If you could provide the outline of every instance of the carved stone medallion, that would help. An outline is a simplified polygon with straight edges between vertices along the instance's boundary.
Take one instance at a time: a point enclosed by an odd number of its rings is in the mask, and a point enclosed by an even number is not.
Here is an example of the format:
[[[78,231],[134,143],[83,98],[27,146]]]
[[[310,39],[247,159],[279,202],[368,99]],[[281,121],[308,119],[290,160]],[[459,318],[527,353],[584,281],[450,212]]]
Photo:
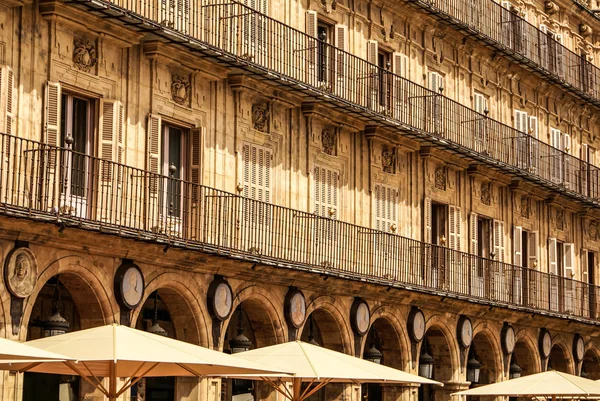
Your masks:
[[[269,110],[268,103],[257,103],[252,106],[252,121],[254,129],[263,132],[267,132],[269,119]]]
[[[384,149],[382,152],[382,168],[384,172],[390,174],[394,174],[395,172],[396,160],[396,156],[394,151],[392,150]]]
[[[447,183],[446,170],[445,168],[439,168],[435,170],[435,186],[437,189],[444,190],[445,192]]]
[[[24,298],[30,295],[34,289],[37,277],[37,263],[33,254],[28,248],[22,247],[13,250],[9,255],[6,261],[5,268],[5,281],[8,289],[15,297]]]
[[[484,204],[489,206],[491,203],[491,183],[482,183],[481,185],[480,198],[481,202]]]
[[[322,131],[321,139],[324,153],[334,156],[336,155],[336,151],[337,137],[335,130],[331,128],[327,128]]]
[[[95,44],[91,41],[83,39],[75,40],[73,55],[73,61],[75,65],[78,69],[88,73],[97,63],[97,58]]]
[[[182,105],[186,104],[189,98],[190,82],[189,77],[185,76],[173,75],[172,78],[171,91],[172,99],[177,103]]]

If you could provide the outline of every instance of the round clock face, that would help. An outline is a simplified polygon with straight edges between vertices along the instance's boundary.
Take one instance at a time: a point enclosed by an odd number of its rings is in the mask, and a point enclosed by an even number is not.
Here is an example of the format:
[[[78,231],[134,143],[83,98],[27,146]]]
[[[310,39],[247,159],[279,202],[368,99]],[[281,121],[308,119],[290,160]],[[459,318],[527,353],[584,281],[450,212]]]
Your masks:
[[[579,361],[583,360],[584,354],[584,342],[582,337],[578,335],[577,336],[575,342],[575,358]]]
[[[541,347],[542,355],[544,358],[548,358],[550,354],[551,350],[552,342],[550,334],[548,331],[544,331],[542,335],[541,343]]]
[[[514,350],[515,344],[515,334],[513,326],[507,325],[504,330],[504,334],[503,339],[504,343],[505,351],[507,354],[511,354]]]
[[[414,341],[419,342],[423,339],[425,332],[425,319],[424,315],[422,311],[417,309],[412,312],[412,320],[410,325],[411,329],[411,335]]]
[[[289,311],[288,311],[291,322],[298,329],[304,322],[306,315],[306,304],[305,299],[303,295],[300,291],[296,291],[291,297],[289,303]]]
[[[466,317],[462,319],[461,318],[460,327],[460,339],[464,348],[468,348],[471,344],[473,336],[473,329],[471,321],[467,318]]]
[[[143,277],[140,270],[138,268],[131,266],[126,269],[121,280],[121,295],[125,304],[134,309],[140,302],[143,296],[144,290],[144,284]]]
[[[370,321],[370,312],[368,306],[365,302],[361,302],[358,306],[356,310],[355,319],[356,327],[359,333],[359,334],[363,335],[367,333],[369,327]]]
[[[213,307],[215,312],[220,319],[224,319],[228,317],[232,309],[232,294],[231,290],[229,286],[226,282],[222,282],[217,285],[215,290],[213,302]]]

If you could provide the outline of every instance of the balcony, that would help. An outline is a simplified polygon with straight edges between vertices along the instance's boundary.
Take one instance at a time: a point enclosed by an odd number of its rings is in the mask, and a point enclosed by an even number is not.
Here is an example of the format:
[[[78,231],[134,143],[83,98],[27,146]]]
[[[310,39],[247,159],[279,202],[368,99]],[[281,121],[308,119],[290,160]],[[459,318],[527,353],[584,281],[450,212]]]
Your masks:
[[[543,30],[527,22],[516,9],[507,9],[492,0],[409,0],[410,3],[430,13],[435,17],[452,25],[469,36],[476,36],[489,46],[500,51],[513,61],[522,64],[546,77],[594,105],[600,108],[600,69],[587,60],[585,56],[573,52],[562,44],[562,35],[553,34],[545,28]]]
[[[206,252],[280,267],[324,274],[428,293],[465,299],[470,301],[593,321],[597,320],[600,297],[600,288],[586,283],[456,251],[392,234],[262,202],[203,186],[58,148],[6,135],[0,135],[0,214],[52,222],[64,227],[75,227]]]
[[[95,0],[74,0],[69,3],[142,32],[150,32],[153,38],[159,38],[233,68],[247,71],[253,76],[305,96],[308,101],[318,101],[356,116],[369,124],[379,124],[401,132],[405,136],[440,147],[514,176],[529,180],[554,191],[562,192],[582,202],[596,206],[600,205],[600,169],[549,145],[528,134],[494,120],[444,96],[441,92],[431,91],[400,76],[316,39],[238,3],[231,2],[200,6],[198,2],[185,3],[192,8],[177,11],[173,0],[173,7],[158,7],[155,3],[145,0],[139,2]]]

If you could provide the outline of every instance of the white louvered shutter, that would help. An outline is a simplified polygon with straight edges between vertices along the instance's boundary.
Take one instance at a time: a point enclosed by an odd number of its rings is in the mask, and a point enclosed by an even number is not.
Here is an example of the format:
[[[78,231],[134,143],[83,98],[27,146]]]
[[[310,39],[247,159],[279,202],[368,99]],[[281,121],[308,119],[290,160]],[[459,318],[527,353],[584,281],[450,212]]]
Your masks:
[[[589,179],[588,177],[590,170],[590,165],[589,156],[588,145],[582,142],[580,156],[582,161],[580,171],[579,173],[581,186],[581,191],[584,196],[588,196],[588,183]]]
[[[192,128],[190,135],[191,135],[190,142],[191,148],[190,152],[191,156],[190,165],[190,180],[192,184],[191,200],[192,204],[197,204],[199,201],[199,196],[200,190],[199,186],[201,183],[201,164],[202,144],[202,140],[206,129],[202,127]]]
[[[335,56],[335,70],[336,78],[335,82],[336,88],[336,93],[341,96],[347,96],[348,82],[348,59],[346,53],[348,49],[348,39],[347,26],[340,24],[336,24],[334,28],[335,30],[335,45],[336,49]]]
[[[494,238],[493,239],[494,246],[495,260],[500,262],[504,262],[505,243],[504,228],[504,222],[497,220],[493,220],[493,230],[494,228],[493,234]]]
[[[431,91],[440,96],[433,96],[429,97],[429,117],[430,125],[427,129],[434,134],[442,134],[442,121],[443,117],[442,104],[441,91],[444,87],[444,81],[442,76],[438,72],[430,71],[429,74],[429,79],[428,86]]]
[[[101,99],[100,104],[100,111],[101,115],[99,120],[100,142],[98,150],[98,157],[102,160],[100,169],[101,181],[106,182],[112,182],[114,178],[114,173],[118,167],[112,163],[117,161],[117,156],[119,152],[118,145],[118,140],[120,133],[122,137],[122,127],[119,126],[120,108],[120,102],[112,100]]]
[[[589,251],[584,249],[583,249],[581,253],[581,281],[585,283],[589,283]],[[587,296],[587,293],[583,294]],[[588,291],[583,291],[586,292]]]
[[[375,187],[375,229],[386,232],[392,232],[394,231],[390,228],[397,225],[397,214],[398,192],[395,188],[381,184],[377,184]]]
[[[14,75],[12,69],[8,66],[2,66],[0,69],[0,128],[1,132],[10,135],[15,135],[13,127],[14,123]]]
[[[252,144],[246,144],[243,148],[243,196],[256,201],[267,203],[271,203],[271,166],[272,152],[270,149]],[[260,203],[252,202],[247,203],[253,207],[246,208],[246,221],[251,223],[266,224],[270,222],[268,210],[268,206]]]
[[[60,190],[60,182],[65,178],[60,176],[59,165],[62,161],[58,160],[56,148],[60,145],[61,134],[60,130],[61,106],[61,86],[59,83],[47,82],[45,90],[44,115],[44,140],[46,144],[50,146],[46,151],[42,157],[46,164],[45,168],[48,176],[46,177],[45,182],[49,183],[49,188],[41,190],[49,192],[45,196],[48,200],[47,204],[42,207],[49,208],[58,207]]]
[[[475,148],[477,151],[482,153],[487,151],[488,141],[486,129],[486,120],[483,116],[487,108],[487,101],[486,97],[482,93],[474,92],[473,98],[473,102],[474,110],[478,113],[482,114],[482,116],[476,116],[474,123],[474,130]]]
[[[150,114],[148,118],[147,139],[148,159],[147,164],[148,172],[150,173],[149,178],[149,191],[151,196],[158,194],[159,188],[158,188],[160,169],[160,161],[162,129],[161,118],[159,115],[154,114]]]
[[[557,242],[556,238],[549,238],[548,247],[549,272],[551,274],[557,275],[558,274],[557,251]]]
[[[470,253],[474,255],[478,255],[478,214],[473,212],[470,215],[470,221],[469,225],[470,235],[470,250],[469,248]]]
[[[523,257],[522,250],[523,252],[522,236],[523,230],[521,226],[515,226],[513,232],[513,264],[519,267],[523,267]]]
[[[378,94],[379,88],[378,81],[379,77],[377,65],[378,63],[378,42],[374,40],[367,40],[367,61],[372,64],[367,67],[371,70],[368,73],[370,78],[366,80],[369,86],[368,91],[370,95],[369,100],[369,105],[371,108],[375,108],[379,105],[378,98]]]
[[[424,201],[423,213],[424,227],[424,235],[423,242],[430,244],[432,243],[432,203],[430,198],[425,198]]]
[[[535,270],[538,266],[535,265],[539,263],[539,231],[531,231],[528,236],[528,267]]]
[[[529,124],[529,133],[530,137],[528,138],[529,144],[529,171],[534,173],[538,171],[539,161],[540,156],[539,152],[538,131],[538,121],[537,117],[533,116],[529,116],[528,120]]]
[[[501,16],[502,22],[501,21],[502,36],[502,40],[505,45],[510,48],[512,47],[512,24],[511,22],[512,18],[512,14],[510,11],[511,5],[509,1],[502,1],[501,4],[503,8],[501,11]]]
[[[556,74],[557,74],[564,79],[565,73],[565,56],[563,44],[563,34],[554,34],[554,40],[556,41],[555,48],[556,49],[555,54]]]
[[[563,151],[566,153],[562,155],[563,173],[563,183],[566,188],[572,188],[575,181],[573,177],[574,168],[573,164],[573,160],[570,155],[572,148],[571,136],[565,133],[563,136],[564,147]]]
[[[396,52],[392,56],[392,67],[394,75],[393,80],[393,92],[392,94],[393,98],[392,103],[394,106],[394,118],[401,121],[408,121],[408,88],[407,81],[403,80],[402,77],[408,79],[409,74],[408,69],[408,55]]]
[[[329,217],[334,219],[338,219],[339,207],[339,172],[335,170],[319,166],[315,166],[315,210],[317,215],[324,217]]]
[[[552,149],[551,162],[551,177],[552,181],[559,184],[563,182],[563,160],[562,154],[563,146],[562,135],[559,129],[551,128],[551,146],[555,149]]]
[[[548,42],[549,42],[547,25],[541,24],[539,26],[539,46],[538,55],[540,63],[543,67],[547,69],[549,65],[549,49]]]
[[[573,279],[575,275],[575,245],[572,243],[566,243],[562,246],[564,246],[564,264],[563,262],[564,270],[564,277],[569,279]]]
[[[317,68],[316,64],[317,58],[317,13],[316,11],[308,10],[306,13],[306,23],[305,32],[308,37],[308,42],[306,47],[307,61],[307,71],[309,82],[316,82],[317,76]]]
[[[451,249],[460,251],[461,231],[461,216],[460,207],[449,205],[449,248]]]

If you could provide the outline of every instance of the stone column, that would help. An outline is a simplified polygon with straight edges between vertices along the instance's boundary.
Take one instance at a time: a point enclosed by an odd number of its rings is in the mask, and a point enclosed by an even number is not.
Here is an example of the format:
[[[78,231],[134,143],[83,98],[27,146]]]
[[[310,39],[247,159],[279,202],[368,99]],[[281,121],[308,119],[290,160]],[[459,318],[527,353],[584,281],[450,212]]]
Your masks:
[[[418,401],[418,390],[419,386],[412,384],[382,384],[382,401]]]
[[[445,382],[443,387],[436,386],[432,386],[433,388],[434,396],[433,401],[448,401],[453,399],[452,394],[456,392],[468,389],[471,383],[469,382]]]

